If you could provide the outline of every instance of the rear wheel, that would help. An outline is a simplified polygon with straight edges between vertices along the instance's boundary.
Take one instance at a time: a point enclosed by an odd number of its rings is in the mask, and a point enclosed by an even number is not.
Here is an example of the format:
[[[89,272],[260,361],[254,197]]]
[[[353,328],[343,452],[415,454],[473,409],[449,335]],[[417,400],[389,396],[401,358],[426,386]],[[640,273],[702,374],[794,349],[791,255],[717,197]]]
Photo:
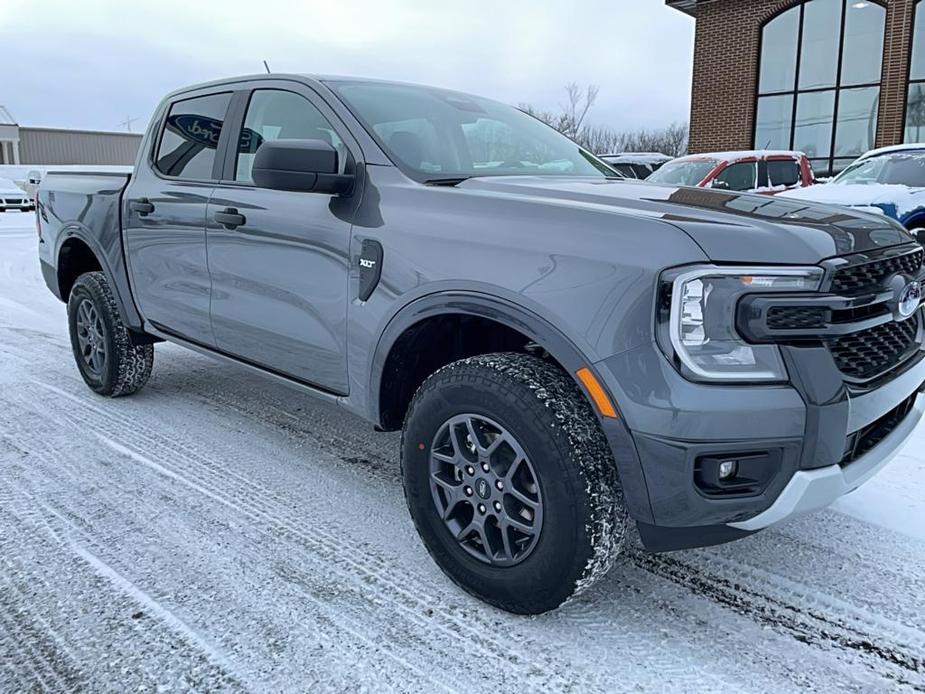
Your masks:
[[[153,367],[153,345],[134,345],[119,313],[114,296],[103,272],[92,272],[81,275],[76,281],[71,291],[68,302],[68,317],[71,342],[75,359],[82,377],[90,388],[101,395],[116,397],[135,393],[147,383]]]
[[[418,531],[437,564],[461,587],[484,601],[511,612],[535,614],[551,610],[592,585],[607,572],[623,546],[627,516],[611,453],[592,410],[574,381],[557,366],[528,355],[503,353],[476,357],[451,364],[430,377],[417,392],[407,415],[402,442],[402,472],[407,502]]]

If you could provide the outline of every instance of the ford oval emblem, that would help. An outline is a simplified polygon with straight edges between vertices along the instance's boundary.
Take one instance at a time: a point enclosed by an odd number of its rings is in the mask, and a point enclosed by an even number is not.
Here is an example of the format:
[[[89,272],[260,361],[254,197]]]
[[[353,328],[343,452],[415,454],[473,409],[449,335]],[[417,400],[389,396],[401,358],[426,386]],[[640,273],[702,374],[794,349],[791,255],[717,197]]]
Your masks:
[[[898,309],[899,313],[902,318],[909,318],[917,311],[922,302],[922,287],[918,280],[907,285],[900,294]]]

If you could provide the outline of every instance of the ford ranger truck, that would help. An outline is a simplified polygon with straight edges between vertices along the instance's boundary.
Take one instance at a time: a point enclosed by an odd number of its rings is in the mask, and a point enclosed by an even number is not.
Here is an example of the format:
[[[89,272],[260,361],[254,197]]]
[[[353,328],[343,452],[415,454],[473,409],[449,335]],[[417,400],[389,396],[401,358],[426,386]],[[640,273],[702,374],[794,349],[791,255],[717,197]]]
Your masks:
[[[274,74],[227,79],[176,91],[162,100],[142,141],[133,173],[49,173],[39,188],[37,218],[41,267],[50,290],[65,302],[76,365],[90,389],[109,398],[136,393],[151,376],[155,344],[167,340],[314,394],[388,431],[402,430],[401,471],[409,513],[434,561],[464,590],[506,611],[535,614],[555,608],[601,579],[621,553],[631,530],[650,551],[662,552],[732,541],[820,507],[863,484],[894,456],[922,418],[925,375],[922,297],[924,251],[899,224],[881,215],[729,191],[629,181],[564,136],[516,108],[455,91],[371,80]]]

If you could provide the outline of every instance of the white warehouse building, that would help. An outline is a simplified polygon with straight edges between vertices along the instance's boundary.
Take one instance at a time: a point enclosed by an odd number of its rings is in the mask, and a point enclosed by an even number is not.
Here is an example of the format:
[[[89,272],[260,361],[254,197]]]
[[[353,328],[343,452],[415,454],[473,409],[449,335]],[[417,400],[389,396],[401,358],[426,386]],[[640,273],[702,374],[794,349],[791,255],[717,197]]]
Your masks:
[[[129,132],[111,132],[20,126],[5,108],[0,105],[0,164],[13,165],[132,165],[143,135]]]

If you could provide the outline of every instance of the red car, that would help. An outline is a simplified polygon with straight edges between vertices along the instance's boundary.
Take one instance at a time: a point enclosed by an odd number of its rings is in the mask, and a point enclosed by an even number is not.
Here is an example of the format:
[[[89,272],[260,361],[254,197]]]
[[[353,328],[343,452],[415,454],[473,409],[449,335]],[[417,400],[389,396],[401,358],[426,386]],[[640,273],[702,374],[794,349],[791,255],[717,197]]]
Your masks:
[[[647,181],[676,185],[703,187],[732,191],[753,192],[772,195],[784,191],[813,185],[815,178],[810,162],[803,153],[791,151],[741,151],[691,155],[671,160],[648,177]]]

